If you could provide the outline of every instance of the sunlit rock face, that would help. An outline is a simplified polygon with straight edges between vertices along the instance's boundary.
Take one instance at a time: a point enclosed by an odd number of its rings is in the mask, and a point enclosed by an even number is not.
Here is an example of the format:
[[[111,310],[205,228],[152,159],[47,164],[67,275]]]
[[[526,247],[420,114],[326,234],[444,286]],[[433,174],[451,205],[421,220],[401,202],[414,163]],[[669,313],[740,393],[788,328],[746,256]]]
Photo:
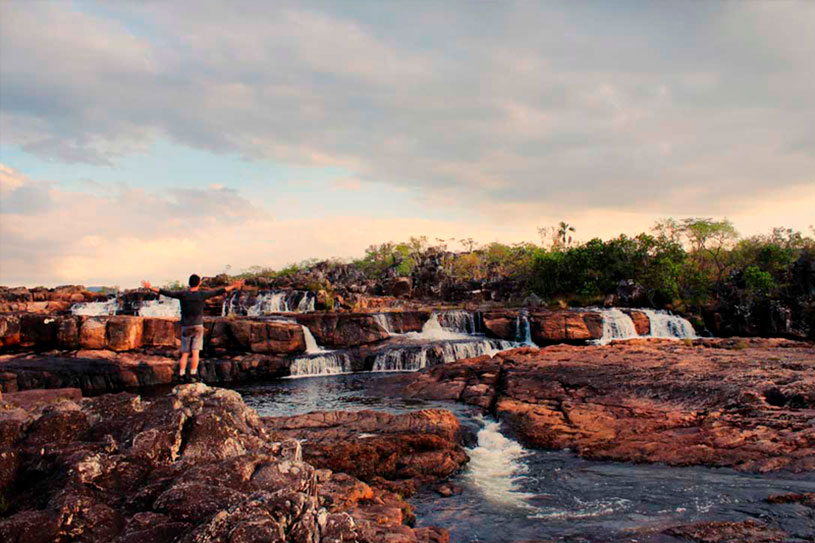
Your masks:
[[[524,444],[539,448],[568,448],[587,458],[688,465],[726,466],[749,471],[787,470],[815,471],[815,442],[811,414],[815,404],[815,351],[812,344],[779,339],[699,339],[686,342],[651,339],[635,339],[630,341],[590,347],[561,346],[516,349],[430,368],[423,372],[400,377],[404,394],[423,398],[455,400],[481,407],[508,423]]]

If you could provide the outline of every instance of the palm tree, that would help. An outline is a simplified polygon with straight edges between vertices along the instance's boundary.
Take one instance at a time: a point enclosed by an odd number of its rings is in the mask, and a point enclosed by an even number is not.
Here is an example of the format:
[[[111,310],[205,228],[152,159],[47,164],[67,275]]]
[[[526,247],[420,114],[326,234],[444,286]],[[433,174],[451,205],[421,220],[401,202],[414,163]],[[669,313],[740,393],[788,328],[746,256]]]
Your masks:
[[[564,248],[569,246],[572,242],[571,232],[576,232],[576,229],[574,227],[563,221],[559,222],[558,237],[561,243]]]

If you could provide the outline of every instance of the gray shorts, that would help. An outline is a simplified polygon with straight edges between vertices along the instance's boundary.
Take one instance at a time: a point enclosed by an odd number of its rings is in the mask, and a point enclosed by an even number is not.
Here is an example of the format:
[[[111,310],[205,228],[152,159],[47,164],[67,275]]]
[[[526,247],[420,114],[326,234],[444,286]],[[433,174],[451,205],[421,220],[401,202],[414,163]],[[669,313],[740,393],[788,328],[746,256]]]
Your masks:
[[[183,327],[181,332],[182,340],[181,351],[183,353],[202,350],[203,346],[204,332],[204,325],[196,325],[194,326],[187,326]]]

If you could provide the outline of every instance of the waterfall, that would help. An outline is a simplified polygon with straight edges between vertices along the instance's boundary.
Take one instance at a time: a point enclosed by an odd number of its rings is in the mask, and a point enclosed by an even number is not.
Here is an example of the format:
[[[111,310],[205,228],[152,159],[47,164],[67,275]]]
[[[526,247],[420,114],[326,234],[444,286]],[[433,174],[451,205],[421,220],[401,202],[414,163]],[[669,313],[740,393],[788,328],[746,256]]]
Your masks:
[[[380,313],[372,315],[374,319],[389,335],[393,335],[394,333],[391,327],[389,315],[386,313]]]
[[[160,296],[158,300],[147,300],[142,302],[138,312],[138,316],[151,317],[180,317],[181,314],[180,301],[176,299]]]
[[[317,342],[310,330],[307,326],[301,325],[304,334],[306,346],[306,354],[313,354],[329,352],[320,347]]]
[[[334,375],[344,373],[349,373],[352,369],[350,356],[346,353],[325,351],[321,353],[302,356],[295,359],[290,367],[290,377],[300,377],[326,375]]]
[[[222,309],[222,315],[233,314],[244,314],[248,316],[261,316],[273,313],[302,313],[314,311],[316,303],[316,296],[311,291],[272,291],[257,294],[252,305],[244,308],[237,294],[225,300]]]
[[[221,316],[226,316],[232,314],[237,314],[239,307],[238,303],[240,294],[240,291],[236,290],[231,293],[227,294],[224,299],[222,306]]]
[[[516,342],[526,346],[537,346],[531,339],[531,327],[527,315],[520,312],[516,320]]]
[[[260,316],[271,313],[290,312],[286,300],[286,292],[272,292],[258,295],[253,305],[247,308],[246,313],[249,316]]]
[[[601,313],[603,320],[603,333],[602,338],[593,342],[594,344],[604,345],[609,343],[613,340],[618,340],[629,339],[639,337],[632,319],[628,315],[616,308],[608,309],[596,309]]]
[[[431,365],[450,363],[458,360],[486,355],[493,356],[498,352],[516,346],[514,342],[502,340],[470,339],[411,346],[400,347],[389,349],[376,355],[372,370],[376,372],[389,371],[416,371]]]
[[[694,328],[688,320],[665,311],[657,311],[649,309],[639,309],[648,316],[650,323],[650,337],[658,338],[681,339],[692,339],[697,337]]]
[[[106,301],[77,303],[71,306],[70,310],[73,315],[96,316],[115,315],[118,310],[118,303],[116,298],[112,298]]]
[[[466,334],[476,334],[478,329],[477,326],[476,316],[470,312],[462,310],[455,310],[453,311],[446,311],[438,313],[437,317],[442,327],[446,329]]]
[[[304,292],[297,305],[296,311],[301,313],[314,311],[315,309],[316,297],[310,292]]]
[[[438,319],[438,313],[433,313],[428,320],[423,326],[422,331],[418,333],[412,331],[404,335],[408,338],[418,340],[449,340],[470,339],[469,335],[456,332],[443,328]]]
[[[372,371],[378,372],[393,371],[417,371],[427,366],[427,349],[422,348],[418,349],[391,349],[383,353],[378,354],[375,359]]]

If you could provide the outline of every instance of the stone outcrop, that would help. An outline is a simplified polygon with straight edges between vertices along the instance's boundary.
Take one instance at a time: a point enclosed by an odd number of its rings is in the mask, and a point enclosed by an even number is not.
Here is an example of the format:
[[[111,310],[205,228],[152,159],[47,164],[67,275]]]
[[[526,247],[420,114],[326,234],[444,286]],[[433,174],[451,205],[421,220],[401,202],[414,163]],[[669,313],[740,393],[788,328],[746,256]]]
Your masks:
[[[119,352],[136,350],[147,347],[177,347],[180,342],[180,326],[177,319],[156,317],[114,316],[107,317],[63,315],[17,314],[0,315],[0,348],[37,351],[60,350],[90,350],[105,349]],[[301,326],[291,321],[214,318],[205,320],[205,347],[225,352],[239,352],[284,355],[297,354],[305,351],[305,339]]]
[[[266,542],[271,541],[387,543],[425,543],[450,541],[446,530],[430,527],[414,529],[406,525],[413,520],[409,506],[393,492],[370,486],[348,475],[316,468],[304,461],[297,441],[273,442],[256,413],[244,405],[238,393],[197,384],[178,387],[170,395],[150,401],[128,394],[109,395],[89,399],[67,400],[28,410],[13,406],[0,408],[0,484],[5,510],[0,518],[0,540],[17,543],[65,541],[136,543]]]
[[[371,314],[352,314],[322,313],[320,314],[301,314],[294,316],[300,324],[307,326],[321,346],[340,349],[373,343],[386,339],[390,336],[376,321]]]
[[[815,349],[812,344],[783,340],[733,339],[729,340],[697,340],[690,344],[661,340],[637,340],[600,347],[553,346],[542,349],[524,348],[431,368],[420,373],[392,378],[404,386],[403,394],[424,398],[456,400],[481,407],[506,422],[524,444],[538,448],[556,449],[569,448],[586,458],[688,465],[726,466],[748,471],[794,470],[815,471]]]
[[[602,317],[599,313],[590,311],[531,311],[527,317],[530,323],[531,339],[538,345],[550,345],[556,343],[569,343],[582,344],[590,340],[596,340],[602,338],[603,324]],[[511,310],[485,311],[482,316],[485,331],[488,336],[508,340],[515,340],[518,336],[517,323],[518,311]]]
[[[459,444],[462,437],[461,427],[455,416],[448,411],[429,409],[398,415],[372,411],[349,412],[345,411],[318,412],[288,417],[264,418],[265,426],[276,440],[290,438],[303,440],[304,459],[314,466],[344,472],[376,486],[398,492],[404,496],[412,495],[420,486],[442,480],[457,472],[469,459]]]

